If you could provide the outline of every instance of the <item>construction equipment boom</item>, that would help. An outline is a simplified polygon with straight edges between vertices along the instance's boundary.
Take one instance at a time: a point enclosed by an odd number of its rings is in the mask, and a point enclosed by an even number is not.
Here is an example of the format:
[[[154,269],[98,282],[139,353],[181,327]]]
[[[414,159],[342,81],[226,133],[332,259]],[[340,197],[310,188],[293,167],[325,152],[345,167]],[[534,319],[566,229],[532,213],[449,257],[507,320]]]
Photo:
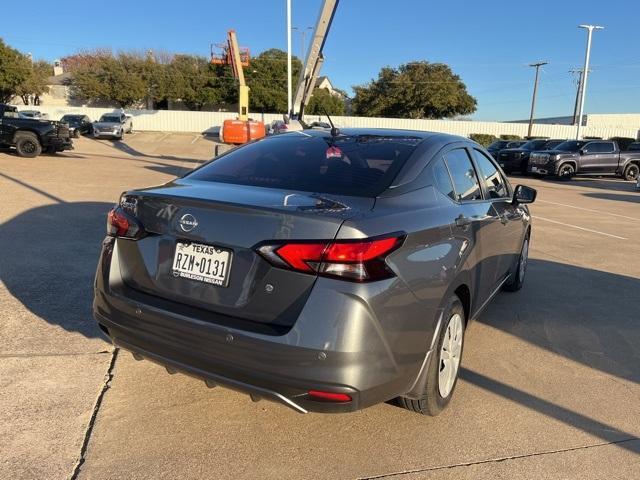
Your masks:
[[[265,136],[265,127],[263,122],[255,121],[249,119],[249,93],[250,89],[246,82],[244,74],[243,66],[248,66],[249,62],[249,51],[246,49],[241,50],[238,44],[237,38],[235,30],[232,29],[228,31],[227,42],[223,54],[217,56],[212,53],[211,62],[215,64],[227,64],[231,65],[233,75],[238,81],[239,85],[238,118],[234,120],[225,120],[221,129],[220,137],[222,141],[226,143],[239,144],[245,143]]]
[[[298,82],[293,98],[292,109],[288,114],[290,123],[298,122],[304,128],[304,109],[307,106],[312,95],[324,61],[323,48],[337,8],[339,0],[324,0],[320,12],[305,62],[303,71]]]

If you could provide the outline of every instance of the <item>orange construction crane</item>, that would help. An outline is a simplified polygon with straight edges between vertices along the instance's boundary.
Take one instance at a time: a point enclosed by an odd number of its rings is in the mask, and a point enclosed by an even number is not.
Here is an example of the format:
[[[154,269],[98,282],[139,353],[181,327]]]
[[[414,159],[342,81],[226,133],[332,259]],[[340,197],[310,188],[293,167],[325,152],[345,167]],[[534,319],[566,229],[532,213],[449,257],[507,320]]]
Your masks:
[[[241,49],[238,45],[235,30],[228,30],[227,44],[222,46],[222,54],[214,54],[212,51],[211,59],[211,63],[216,64],[227,64],[231,65],[234,77],[239,81],[239,114],[237,119],[224,121],[220,131],[220,138],[224,143],[235,144],[243,144],[256,139],[264,137],[266,133],[264,123],[259,121],[254,121],[249,119],[249,93],[250,89],[246,84],[243,67],[249,65],[250,58],[249,50],[245,48]]]

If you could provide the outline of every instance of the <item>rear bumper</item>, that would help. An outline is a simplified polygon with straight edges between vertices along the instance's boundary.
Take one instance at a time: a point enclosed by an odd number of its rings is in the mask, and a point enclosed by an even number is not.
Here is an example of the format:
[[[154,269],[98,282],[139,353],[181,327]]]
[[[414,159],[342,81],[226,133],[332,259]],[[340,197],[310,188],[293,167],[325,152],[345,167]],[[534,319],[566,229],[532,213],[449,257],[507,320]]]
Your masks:
[[[318,279],[299,318],[289,332],[279,335],[243,330],[195,318],[164,308],[150,296],[141,295],[120,281],[117,262],[113,258],[113,241],[106,240],[96,276],[94,304],[94,316],[116,345],[164,366],[171,372],[177,370],[202,379],[210,386],[218,385],[249,394],[253,399],[260,398],[280,403],[301,413],[311,411],[332,413],[353,411],[386,401],[410,390],[426,356],[435,324],[425,320],[424,309],[414,323],[408,318],[390,318],[388,322],[369,311],[382,286],[340,283],[358,292],[339,292],[331,279]],[[345,403],[322,402],[311,399],[308,394],[309,389],[348,394],[353,400]],[[422,325],[422,339],[415,326]]]

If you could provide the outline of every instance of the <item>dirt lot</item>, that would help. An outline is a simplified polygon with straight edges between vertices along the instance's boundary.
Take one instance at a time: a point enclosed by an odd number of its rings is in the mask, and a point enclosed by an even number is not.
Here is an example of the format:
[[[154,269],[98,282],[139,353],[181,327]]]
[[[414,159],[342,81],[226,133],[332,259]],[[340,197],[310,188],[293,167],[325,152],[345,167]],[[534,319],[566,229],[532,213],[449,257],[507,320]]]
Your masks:
[[[211,157],[214,144],[206,138],[190,135],[138,133],[121,142],[78,140],[76,151],[29,160],[0,152],[0,479],[260,478],[264,479],[303,478],[472,479],[640,478],[640,195],[630,183],[615,179],[579,179],[566,183],[514,177],[512,181],[537,187],[530,268],[524,290],[515,294],[500,294],[468,331],[461,380],[450,408],[438,418],[421,417],[386,403],[348,415],[297,414],[275,403],[252,403],[247,396],[221,389],[209,389],[196,379],[169,374],[155,364],[134,361],[126,351],[115,352],[98,330],[90,314],[92,279],[104,230],[106,212],[125,188],[162,183]]]

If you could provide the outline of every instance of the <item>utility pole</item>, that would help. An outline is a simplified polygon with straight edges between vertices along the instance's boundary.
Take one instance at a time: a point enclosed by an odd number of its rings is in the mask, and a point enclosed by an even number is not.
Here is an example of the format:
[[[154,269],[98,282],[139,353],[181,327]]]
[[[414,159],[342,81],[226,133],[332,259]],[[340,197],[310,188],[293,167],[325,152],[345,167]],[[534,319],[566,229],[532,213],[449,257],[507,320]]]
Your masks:
[[[572,125],[577,125],[578,109],[581,96],[582,92],[582,81],[583,69],[572,69],[568,72],[577,76],[576,89],[576,96],[574,106]]]
[[[605,29],[604,27],[595,25],[580,25],[577,27],[587,29],[588,33],[584,67],[582,76],[580,101],[576,135],[576,139],[579,140],[581,135],[582,122],[583,116],[586,91],[589,69],[590,54],[593,30]]]
[[[549,63],[545,61],[537,62],[538,63],[529,64],[530,67],[535,67],[535,76],[533,93],[531,107],[530,117],[528,129],[528,133],[527,137],[531,139],[532,133],[533,122],[537,91],[539,75],[539,68],[544,65]]]
[[[287,33],[287,115],[291,115],[292,107],[292,64],[291,41],[291,0],[286,0]]]

